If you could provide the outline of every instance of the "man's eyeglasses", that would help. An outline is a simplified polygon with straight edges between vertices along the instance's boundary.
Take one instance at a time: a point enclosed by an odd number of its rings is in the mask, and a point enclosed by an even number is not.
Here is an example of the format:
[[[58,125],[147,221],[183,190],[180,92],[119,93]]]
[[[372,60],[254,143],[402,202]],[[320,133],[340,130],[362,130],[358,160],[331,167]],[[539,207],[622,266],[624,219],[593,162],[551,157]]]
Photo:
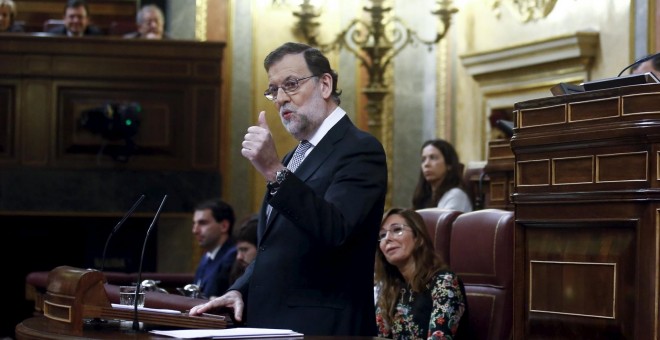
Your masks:
[[[409,227],[408,225],[397,223],[395,223],[390,225],[390,229],[389,230],[385,229],[380,230],[379,234],[378,235],[378,242],[381,242],[387,238],[388,233],[392,233],[393,237],[398,238],[402,236],[404,231],[405,231],[405,227]]]
[[[269,100],[273,101],[276,100],[278,92],[280,88],[286,93],[289,94],[295,91],[300,87],[300,83],[303,81],[318,75],[312,75],[307,77],[301,78],[291,78],[286,80],[279,86],[271,86],[264,92],[264,96]]]

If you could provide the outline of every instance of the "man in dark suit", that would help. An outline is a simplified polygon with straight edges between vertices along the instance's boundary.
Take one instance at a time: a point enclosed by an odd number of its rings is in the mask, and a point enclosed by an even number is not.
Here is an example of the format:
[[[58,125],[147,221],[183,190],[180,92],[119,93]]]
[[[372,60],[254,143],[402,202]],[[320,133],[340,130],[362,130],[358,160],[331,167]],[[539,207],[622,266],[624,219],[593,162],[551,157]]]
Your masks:
[[[203,298],[211,298],[219,296],[226,291],[229,286],[229,278],[231,269],[236,257],[236,247],[232,232],[235,219],[233,208],[227,203],[219,199],[211,199],[200,203],[194,208],[192,232],[199,245],[205,252],[200,261],[196,270],[194,281],[199,288]]]
[[[86,2],[82,0],[68,0],[65,6],[63,19],[64,25],[55,27],[46,32],[57,35],[66,35],[71,37],[90,36],[94,36],[103,35],[103,32],[97,26],[90,25],[89,10]]]
[[[274,102],[286,130],[303,145],[310,143],[312,147],[299,157],[292,151],[280,161],[263,111],[259,114],[258,125],[249,127],[242,145],[242,153],[264,177],[268,183],[260,214],[258,230],[258,254],[246,271],[223,296],[191,309],[191,314],[196,315],[218,307],[233,307],[235,320],[241,321],[246,308],[246,326],[291,329],[306,335],[375,336],[376,328],[373,295],[373,276],[377,234],[382,216],[387,188],[387,169],[385,153],[381,144],[376,138],[358,129],[340,106],[336,72],[331,69],[327,58],[317,49],[298,43],[286,43],[269,54],[264,61],[270,84],[264,95]],[[293,160],[297,158],[304,158],[297,170]]]

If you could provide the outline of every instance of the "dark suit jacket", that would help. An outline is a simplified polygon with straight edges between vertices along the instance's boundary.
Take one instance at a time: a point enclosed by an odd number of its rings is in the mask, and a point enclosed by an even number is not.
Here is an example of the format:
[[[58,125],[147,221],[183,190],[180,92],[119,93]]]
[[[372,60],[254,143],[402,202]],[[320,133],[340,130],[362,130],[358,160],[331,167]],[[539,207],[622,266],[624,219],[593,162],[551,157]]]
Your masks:
[[[272,198],[267,192],[261,209],[258,230],[258,253],[256,258],[231,288],[240,290],[247,303],[247,315],[243,315],[247,326],[290,329],[308,335],[345,335],[376,336],[376,327],[373,294],[373,277],[377,235],[382,217],[387,186],[387,165],[383,147],[376,138],[356,128],[346,115],[329,131],[304,160],[295,173],[287,178]],[[274,207],[269,220],[266,224],[266,208],[269,203]],[[283,159],[286,165],[292,156],[291,152]]]
[[[229,286],[229,277],[230,271],[235,260],[237,251],[234,239],[229,238],[220,248],[213,260],[208,259],[204,254],[201,259],[195,274],[195,283],[199,283],[201,292],[204,298],[208,298],[212,296],[219,296],[223,294]]]
[[[4,32],[10,32],[14,33],[19,32],[25,32],[25,28],[21,25],[14,23],[12,24],[11,24],[9,28],[5,31]],[[2,32],[3,31],[0,31],[1,34]]]
[[[103,31],[99,28],[95,26],[91,25],[89,25],[86,29],[84,33],[84,36],[100,36],[104,35]],[[67,35],[66,27],[64,26],[58,26],[48,30],[47,34],[48,33],[58,35]]]

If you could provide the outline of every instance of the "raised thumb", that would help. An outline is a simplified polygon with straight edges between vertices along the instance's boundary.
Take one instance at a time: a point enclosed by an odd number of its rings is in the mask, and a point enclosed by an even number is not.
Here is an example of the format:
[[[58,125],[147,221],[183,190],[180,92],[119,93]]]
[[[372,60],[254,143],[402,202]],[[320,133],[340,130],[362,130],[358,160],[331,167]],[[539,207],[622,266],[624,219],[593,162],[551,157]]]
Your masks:
[[[266,113],[265,111],[261,111],[259,114],[258,119],[258,125],[263,128],[268,129],[269,129],[266,118]]]

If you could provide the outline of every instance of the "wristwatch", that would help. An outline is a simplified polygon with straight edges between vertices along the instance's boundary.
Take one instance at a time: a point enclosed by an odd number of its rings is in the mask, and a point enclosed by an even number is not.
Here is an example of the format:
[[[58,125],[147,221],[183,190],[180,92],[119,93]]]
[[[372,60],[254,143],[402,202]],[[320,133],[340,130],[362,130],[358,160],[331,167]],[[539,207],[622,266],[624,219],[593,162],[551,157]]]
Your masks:
[[[271,182],[272,181],[268,181],[267,186],[271,196],[275,194],[282,184],[291,172],[288,168],[284,168],[276,172],[275,181]]]

